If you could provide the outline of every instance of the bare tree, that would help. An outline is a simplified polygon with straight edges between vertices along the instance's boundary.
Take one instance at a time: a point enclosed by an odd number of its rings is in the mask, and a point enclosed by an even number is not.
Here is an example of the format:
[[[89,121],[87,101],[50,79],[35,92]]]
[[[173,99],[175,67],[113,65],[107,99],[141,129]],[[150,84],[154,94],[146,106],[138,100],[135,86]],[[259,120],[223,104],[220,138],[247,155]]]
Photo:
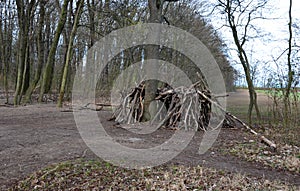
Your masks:
[[[292,0],[290,0],[289,7],[289,21],[288,25],[289,31],[288,48],[287,59],[288,73],[287,84],[285,93],[284,98],[284,104],[285,108],[284,115],[284,121],[286,125],[288,121],[289,105],[289,98],[292,85],[293,81],[293,74],[291,57],[292,55],[292,41],[293,37],[292,24]]]
[[[231,30],[234,43],[236,47],[239,59],[244,71],[248,87],[249,92],[250,100],[248,111],[248,121],[250,125],[252,121],[252,115],[253,107],[255,108],[257,117],[260,121],[261,117],[257,102],[257,96],[254,85],[252,80],[251,71],[251,64],[249,60],[248,55],[245,49],[245,44],[250,38],[249,34],[249,30],[254,28],[252,21],[256,19],[263,18],[256,14],[260,10],[266,5],[267,1],[263,0],[258,0],[254,6],[253,0],[218,0],[218,3],[216,7],[220,9],[223,14],[225,15],[228,26]]]

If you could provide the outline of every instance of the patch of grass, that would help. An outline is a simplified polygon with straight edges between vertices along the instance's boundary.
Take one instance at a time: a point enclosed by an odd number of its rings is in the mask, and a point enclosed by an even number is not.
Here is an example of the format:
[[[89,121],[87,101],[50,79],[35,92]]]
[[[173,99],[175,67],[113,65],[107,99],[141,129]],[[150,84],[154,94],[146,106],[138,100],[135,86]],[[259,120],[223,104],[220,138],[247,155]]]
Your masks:
[[[273,97],[275,96],[279,98],[283,98],[284,96],[284,91],[283,91],[279,89],[256,89],[257,94],[258,93],[262,93],[270,96]],[[291,92],[290,95],[290,99],[294,99],[295,94],[297,98],[300,99],[300,92],[299,90],[296,92]]]
[[[199,166],[195,167],[177,166],[165,166],[152,168],[141,170],[129,170],[118,167],[112,165],[108,165],[104,162],[94,161],[86,161],[78,160],[76,161],[70,161],[51,166],[34,173],[24,180],[17,183],[11,190],[94,190],[92,189],[101,190],[200,190],[285,190],[296,190],[296,187],[279,182],[266,180],[260,178],[250,177],[239,174],[234,174],[229,172],[216,170]]]
[[[198,190],[260,190],[285,190],[296,189],[289,185],[279,182],[265,180],[231,173],[224,171],[219,171],[199,166],[195,167],[177,166],[165,166],[145,169],[143,170],[131,170],[125,169],[111,165],[105,162],[97,161],[86,161],[79,160],[75,161],[69,161],[51,166],[34,173],[24,180],[17,183],[11,190],[90,190],[94,189],[101,190]]]
[[[245,105],[233,106],[232,105],[228,107],[227,106],[227,111],[236,116],[242,120],[247,123],[248,117],[248,105],[246,105],[247,103]],[[269,121],[272,115],[272,114],[267,107],[261,107],[260,105],[260,111],[262,118],[264,122]],[[263,121],[259,121],[257,118],[256,113],[253,109],[252,118],[253,125],[254,124],[259,124]]]

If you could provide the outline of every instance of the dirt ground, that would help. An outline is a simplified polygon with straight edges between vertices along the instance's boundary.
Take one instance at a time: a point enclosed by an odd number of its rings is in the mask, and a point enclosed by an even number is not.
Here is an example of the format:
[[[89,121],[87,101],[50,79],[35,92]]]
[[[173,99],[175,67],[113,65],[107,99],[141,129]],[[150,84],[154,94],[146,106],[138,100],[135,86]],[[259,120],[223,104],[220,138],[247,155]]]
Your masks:
[[[230,107],[235,106],[233,107],[240,106],[247,106],[249,102],[249,94],[247,89],[237,89],[236,92],[230,92],[228,97],[227,100],[227,106]],[[259,106],[265,106],[271,103],[271,99],[269,97],[262,93],[257,93],[257,101]]]
[[[54,104],[42,104],[19,107],[0,105],[0,189],[3,190],[12,185],[18,180],[35,171],[41,168],[51,164],[79,158],[90,159],[99,159],[96,155],[92,153],[82,140],[76,127],[72,112],[63,112],[56,108]],[[175,164],[192,165],[201,165],[218,169],[250,175],[250,176],[261,177],[271,180],[276,179],[300,186],[300,174],[294,173],[287,171],[274,169],[259,163],[249,162],[228,154],[223,154],[222,149],[231,143],[237,141],[248,141],[256,138],[241,128],[227,129],[222,129],[218,138],[213,147],[203,155],[197,153],[203,133],[198,131],[192,141],[186,149],[169,163]],[[107,120],[112,114],[108,111],[99,111],[98,114],[107,132],[116,140],[125,145],[132,147],[147,147],[158,144],[169,138],[175,132],[172,130],[160,129],[150,137],[140,136],[135,136],[136,139],[131,139],[133,135],[115,125],[115,123]],[[235,93],[230,94],[228,104],[237,104],[241,102],[247,101],[246,91],[242,90]]]

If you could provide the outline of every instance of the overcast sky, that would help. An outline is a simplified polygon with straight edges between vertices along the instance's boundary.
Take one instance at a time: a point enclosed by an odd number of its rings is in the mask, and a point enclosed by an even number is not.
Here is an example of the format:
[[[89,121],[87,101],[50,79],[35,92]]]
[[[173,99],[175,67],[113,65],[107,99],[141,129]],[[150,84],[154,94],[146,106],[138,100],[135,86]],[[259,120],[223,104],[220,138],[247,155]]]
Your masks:
[[[288,31],[288,22],[289,0],[271,0],[268,4],[269,9],[265,11],[264,16],[268,18],[273,18],[275,19],[261,20],[256,20],[254,24],[260,28],[261,33],[259,34],[265,35],[264,38],[261,38],[247,42],[246,47],[252,63],[258,63],[258,68],[261,72],[258,78],[266,77],[266,71],[262,72],[263,68],[267,69],[278,70],[276,66],[273,61],[274,58],[278,58],[283,51],[288,48],[288,44],[287,40],[289,36]],[[292,12],[294,24],[300,25],[300,0],[293,0],[293,8]],[[229,48],[235,48],[232,42],[232,35],[229,29],[222,27],[219,31]],[[234,64],[238,59],[236,51],[230,51],[230,57],[231,61],[236,69],[242,72],[242,68],[240,64]],[[225,22],[220,19],[220,17],[216,17],[212,23],[215,27],[215,28],[219,28]],[[294,42],[295,40],[299,46],[300,44],[299,31],[297,36],[294,30]],[[285,53],[278,62],[284,65],[286,58]],[[278,69],[284,71],[285,69],[283,66]],[[214,1],[216,0],[209,0]]]

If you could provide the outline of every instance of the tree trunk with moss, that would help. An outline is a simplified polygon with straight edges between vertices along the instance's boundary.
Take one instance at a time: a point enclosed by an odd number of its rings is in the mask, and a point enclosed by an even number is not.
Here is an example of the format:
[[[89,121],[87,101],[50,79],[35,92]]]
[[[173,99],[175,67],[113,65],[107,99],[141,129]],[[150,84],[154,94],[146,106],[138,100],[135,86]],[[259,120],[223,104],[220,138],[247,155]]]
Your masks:
[[[18,55],[18,65],[17,76],[16,87],[14,97],[14,105],[19,105],[21,101],[22,96],[26,87],[28,83],[29,77],[29,73],[28,53],[28,40],[29,32],[30,20],[32,17],[32,11],[34,7],[35,3],[35,0],[29,1],[31,2],[27,5],[22,1],[24,0],[17,0],[16,2],[17,6],[18,20],[19,25],[18,44],[19,48],[17,53]]]
[[[24,101],[27,103],[31,101],[31,96],[38,83],[40,79],[42,69],[44,58],[44,50],[43,35],[43,31],[45,15],[45,4],[46,2],[42,0],[41,2],[40,0],[40,11],[39,22],[37,40],[37,48],[38,58],[37,69],[33,80],[30,84],[29,87],[26,92],[25,99]]]
[[[69,64],[72,58],[73,44],[74,39],[77,29],[80,17],[82,12],[83,4],[84,0],[80,0],[77,5],[75,18],[69,40],[69,44],[68,45],[66,58],[63,71],[63,75],[60,89],[60,93],[57,105],[58,107],[62,107],[62,103],[65,91],[65,89],[67,81],[68,74]]]
[[[41,86],[38,102],[42,102],[44,93],[48,93],[51,87],[52,76],[54,67],[55,60],[55,56],[59,40],[60,36],[62,32],[66,21],[67,15],[67,9],[69,1],[70,0],[64,0],[60,15],[59,21],[56,29],[53,42],[51,46],[50,51],[48,56],[46,65],[43,71]]]
[[[20,94],[19,98],[18,102],[21,103],[22,97],[23,95],[27,90],[29,86],[30,76],[30,63],[29,48],[30,48],[28,43],[26,44],[25,55],[25,60],[23,74],[22,78],[22,82],[21,91],[20,89],[21,95]],[[27,39],[27,43],[29,40],[30,39]]]

